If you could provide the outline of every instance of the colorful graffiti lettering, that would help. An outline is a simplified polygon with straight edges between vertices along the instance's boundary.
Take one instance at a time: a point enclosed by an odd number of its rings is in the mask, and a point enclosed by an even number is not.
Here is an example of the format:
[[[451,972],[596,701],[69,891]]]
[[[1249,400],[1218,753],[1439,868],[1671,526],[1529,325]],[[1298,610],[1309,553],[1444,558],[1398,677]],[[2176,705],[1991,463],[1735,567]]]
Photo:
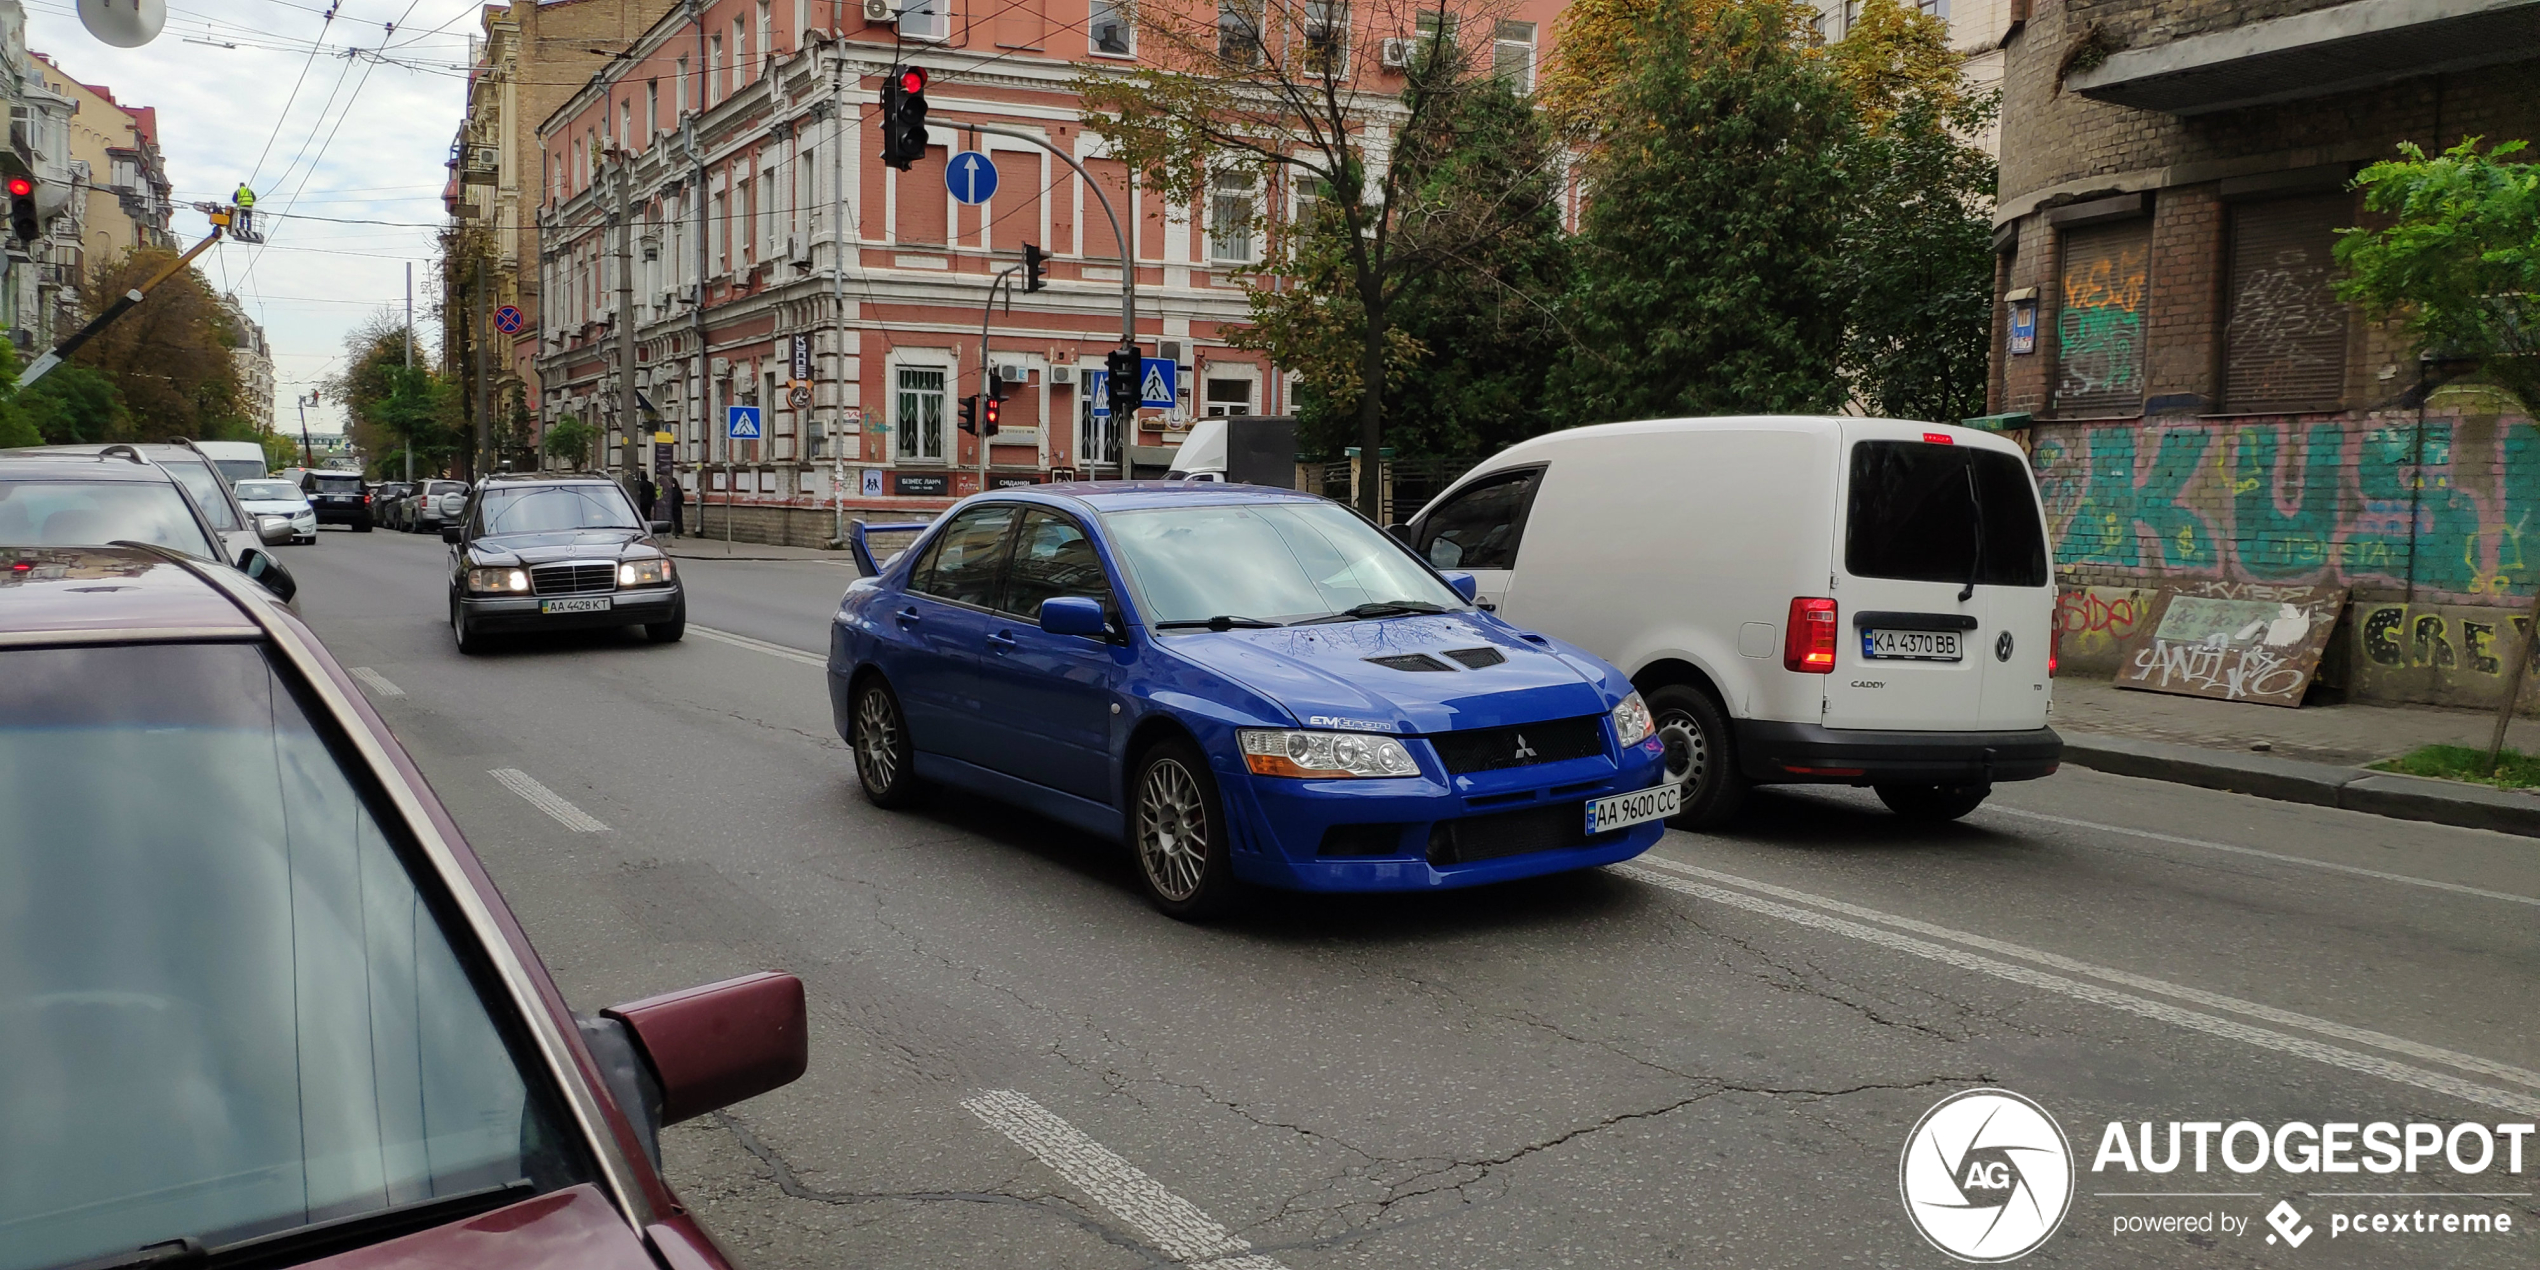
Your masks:
[[[2131,588],[2076,587],[2059,590],[2055,614],[2056,629],[2065,638],[2062,647],[2067,655],[2083,654],[2114,646],[2129,636],[2148,609],[2152,593]]]
[[[2490,602],[2540,585],[2540,554],[2525,538],[2540,527],[2540,428],[2525,418],[2428,414],[2420,430],[2412,414],[2345,421],[2239,419],[2206,423],[2041,426],[2031,453],[2060,565],[2140,571],[2148,580],[2229,579],[2293,584],[2408,587],[2430,602]]]
[[[2139,394],[2143,381],[2143,302],[2146,292],[2146,248],[2135,244],[2110,255],[2090,256],[2068,262],[2061,280],[2062,299],[2057,318],[2057,393],[2062,397]]]

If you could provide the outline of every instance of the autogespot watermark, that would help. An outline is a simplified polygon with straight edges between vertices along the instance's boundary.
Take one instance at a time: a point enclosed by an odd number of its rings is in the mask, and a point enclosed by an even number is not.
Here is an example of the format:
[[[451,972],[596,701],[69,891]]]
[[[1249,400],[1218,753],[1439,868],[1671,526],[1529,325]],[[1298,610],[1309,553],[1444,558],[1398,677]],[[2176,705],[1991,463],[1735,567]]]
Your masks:
[[[2323,1232],[2331,1240],[2365,1238],[2396,1247],[2407,1241],[2514,1235],[2518,1223],[2504,1200],[2530,1200],[2532,1190],[2453,1190],[2409,1185],[2413,1175],[2492,1176],[2518,1187],[2526,1176],[2525,1150],[2535,1132],[2534,1123],[2295,1122],[2213,1121],[2106,1123],[2088,1169],[2094,1184],[2086,1196],[2105,1205],[2112,1236],[2251,1237],[2254,1213],[2270,1196],[2266,1191],[2214,1189],[2256,1183],[2258,1173],[2285,1175],[2286,1187],[2347,1174],[2353,1182],[2294,1191],[2263,1211],[2257,1235],[2265,1245],[2294,1251]],[[2007,1090],[1976,1088],[1946,1098],[1926,1112],[1909,1136],[1900,1163],[1900,1192],[1916,1231],[1943,1253],[1973,1263],[2017,1260],[2045,1243],[2059,1228],[2082,1188],[2076,1159],[2057,1121],[2037,1102]]]

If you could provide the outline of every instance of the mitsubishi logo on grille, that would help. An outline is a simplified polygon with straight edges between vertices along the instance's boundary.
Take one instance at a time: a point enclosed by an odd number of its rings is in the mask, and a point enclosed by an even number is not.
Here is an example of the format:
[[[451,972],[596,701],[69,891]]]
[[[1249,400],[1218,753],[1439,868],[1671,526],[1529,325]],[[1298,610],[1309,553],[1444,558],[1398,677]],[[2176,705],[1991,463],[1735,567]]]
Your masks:
[[[1516,736],[1517,746],[1513,757],[1523,759],[1537,756],[1537,751],[1528,744],[1522,733]]]

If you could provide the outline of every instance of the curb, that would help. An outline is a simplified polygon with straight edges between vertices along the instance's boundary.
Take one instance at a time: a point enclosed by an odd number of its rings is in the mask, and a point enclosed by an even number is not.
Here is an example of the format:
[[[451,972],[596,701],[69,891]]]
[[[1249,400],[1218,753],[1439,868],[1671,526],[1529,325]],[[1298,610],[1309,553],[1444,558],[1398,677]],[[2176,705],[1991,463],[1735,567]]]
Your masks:
[[[2067,763],[2108,773],[2154,779],[2291,802],[2345,809],[2402,819],[2540,837],[2540,797],[2452,782],[2156,741],[2065,731],[2063,757]]]

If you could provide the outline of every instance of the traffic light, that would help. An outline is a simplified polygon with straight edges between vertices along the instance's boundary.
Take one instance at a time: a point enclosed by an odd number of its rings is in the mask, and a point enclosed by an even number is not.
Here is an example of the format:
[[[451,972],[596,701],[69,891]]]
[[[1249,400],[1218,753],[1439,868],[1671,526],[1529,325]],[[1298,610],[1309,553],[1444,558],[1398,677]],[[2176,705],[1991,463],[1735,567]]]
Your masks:
[[[1025,292],[1036,292],[1044,288],[1045,282],[1043,273],[1047,258],[1041,247],[1026,242],[1023,246],[1023,264],[1025,272]]]
[[[9,197],[10,222],[13,236],[20,241],[30,243],[41,235],[41,226],[35,200],[35,185],[32,179],[23,174],[13,173],[6,178],[6,186]]]
[[[980,407],[980,429],[983,436],[993,437],[998,431],[1001,408],[1001,399],[993,395],[988,395],[981,398]]]
[[[925,155],[929,139],[924,123],[927,111],[924,89],[929,75],[922,67],[893,67],[880,93],[880,123],[882,135],[882,159],[885,164],[906,171]]]
[[[958,427],[962,432],[975,435],[978,431],[977,418],[980,397],[976,395],[966,395],[960,399],[958,407]]]
[[[1105,361],[1108,408],[1114,419],[1124,419],[1136,414],[1141,398],[1139,379],[1141,364],[1140,350],[1134,346],[1124,346],[1107,353]]]

